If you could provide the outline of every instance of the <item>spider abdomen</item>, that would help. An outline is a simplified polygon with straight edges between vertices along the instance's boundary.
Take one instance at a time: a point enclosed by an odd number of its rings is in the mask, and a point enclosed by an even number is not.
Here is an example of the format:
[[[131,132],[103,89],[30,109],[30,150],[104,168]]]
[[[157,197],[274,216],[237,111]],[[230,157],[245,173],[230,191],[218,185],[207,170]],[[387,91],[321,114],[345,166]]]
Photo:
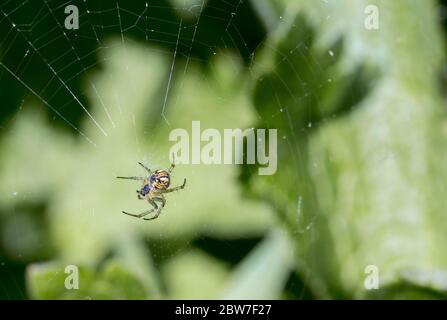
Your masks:
[[[150,180],[151,187],[160,190],[166,190],[170,185],[170,174],[165,170],[161,169],[157,170],[151,175]]]

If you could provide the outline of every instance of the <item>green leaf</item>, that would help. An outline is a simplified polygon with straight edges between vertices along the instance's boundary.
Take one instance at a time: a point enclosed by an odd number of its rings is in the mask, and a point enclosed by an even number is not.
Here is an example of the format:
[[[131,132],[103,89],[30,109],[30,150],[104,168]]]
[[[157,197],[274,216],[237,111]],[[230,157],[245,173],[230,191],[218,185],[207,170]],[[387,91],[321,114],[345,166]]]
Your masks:
[[[228,277],[228,267],[220,261],[196,249],[192,249],[177,255],[168,260],[162,267],[162,273],[167,288],[168,296],[173,299],[208,299],[216,298],[218,293],[225,284]]]
[[[27,285],[31,298],[36,299],[143,299],[147,297],[144,287],[140,281],[136,278],[119,263],[110,259],[98,272],[88,267],[83,266],[78,268],[78,289],[66,286],[66,282],[72,284],[70,277],[74,275],[73,271],[65,271],[66,266],[59,262],[33,264],[28,267],[27,278]]]
[[[371,31],[364,28],[365,8],[371,2],[301,1],[288,6],[286,20],[265,47],[254,92],[255,105],[262,118],[257,127],[278,128],[278,136],[283,138],[278,144],[278,170],[275,176],[267,177],[255,176],[247,167],[242,175],[254,195],[267,201],[274,207],[295,239],[298,268],[318,297],[354,298],[380,296],[380,292],[397,293],[389,288],[407,284],[408,292],[401,292],[394,297],[414,297],[414,286],[423,287],[413,279],[402,279],[402,271],[408,269],[429,274],[447,269],[447,256],[444,249],[447,243],[444,188],[443,181],[447,180],[446,156],[445,111],[438,90],[437,78],[441,65],[441,37],[437,26],[434,1],[403,1],[372,1],[380,10],[380,29]],[[380,269],[380,289],[373,293],[364,288],[365,268],[373,264]],[[440,295],[439,287],[426,282],[425,287]],[[298,9],[309,19],[304,21],[298,16]]]
[[[267,236],[265,240],[254,249],[236,268],[232,273],[220,297],[222,299],[280,299],[286,283],[289,277],[294,264],[294,256],[292,242],[288,235],[282,230],[274,230]]]
[[[187,67],[178,63],[178,80],[173,79],[168,94],[168,103],[164,105],[170,61],[166,56],[137,45],[127,44],[125,48],[111,43],[103,70],[90,78],[97,91],[88,86],[92,108],[91,113],[108,134],[103,134],[88,116],[82,124],[82,131],[97,145],[94,146],[82,137],[75,139],[61,130],[50,128],[42,115],[31,106],[21,111],[12,125],[10,134],[2,141],[0,158],[1,194],[17,196],[0,197],[0,206],[6,214],[13,214],[17,205],[26,206],[35,203],[48,203],[46,214],[50,225],[51,242],[60,254],[62,259],[88,265],[95,265],[109,252],[131,237],[162,240],[166,247],[179,239],[187,243],[199,234],[211,234],[217,238],[261,236],[272,224],[272,215],[268,207],[255,201],[241,198],[236,165],[177,165],[173,174],[173,184],[178,185],[187,177],[187,186],[183,191],[167,195],[167,205],[158,219],[148,222],[124,215],[121,211],[142,212],[148,209],[148,203],[137,199],[135,190],[141,186],[138,182],[119,180],[115,176],[144,174],[136,162],[145,160],[152,169],[169,167],[169,151],[174,142],[169,141],[169,133],[176,128],[183,128],[190,133],[192,120],[201,120],[202,130],[211,127],[221,130],[230,124],[235,127],[247,128],[256,116],[250,108],[241,62],[226,52],[218,53],[210,64],[211,72],[205,76],[192,60]],[[29,166],[29,159],[33,159],[33,165]],[[34,186],[30,193],[30,185]]]

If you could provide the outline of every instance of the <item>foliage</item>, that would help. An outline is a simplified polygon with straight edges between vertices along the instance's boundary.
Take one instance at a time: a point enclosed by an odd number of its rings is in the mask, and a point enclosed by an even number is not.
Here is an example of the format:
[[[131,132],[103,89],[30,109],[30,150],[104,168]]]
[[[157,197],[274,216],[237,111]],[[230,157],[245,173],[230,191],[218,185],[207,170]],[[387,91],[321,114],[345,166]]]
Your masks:
[[[126,252],[140,248],[134,256],[151,254],[148,249],[139,244],[143,240],[158,240],[162,242],[161,251],[168,250],[180,241],[187,244],[200,235],[211,235],[224,238],[243,237],[262,235],[273,222],[272,215],[265,205],[241,199],[239,186],[234,178],[237,174],[237,166],[206,166],[178,165],[175,170],[173,183],[179,183],[187,176],[187,189],[168,197],[168,203],[160,218],[149,223],[123,215],[120,210],[144,211],[148,204],[138,202],[134,190],[140,185],[114,179],[119,175],[136,175],[141,173],[137,162],[145,159],[152,168],[169,166],[169,159],[165,158],[171,145],[167,143],[170,130],[179,127],[191,130],[191,120],[200,119],[203,127],[225,128],[230,123],[235,127],[246,127],[254,118],[250,111],[247,92],[233,80],[241,74],[240,62],[223,51],[212,64],[213,71],[208,79],[201,79],[196,67],[190,62],[188,71],[171,91],[171,97],[182,97],[181,105],[175,98],[166,109],[166,117],[170,123],[162,121],[159,99],[163,81],[168,69],[166,57],[129,44],[110,53],[113,58],[104,67],[104,72],[96,75],[93,80],[102,100],[96,100],[92,93],[93,115],[104,127],[108,134],[104,136],[90,120],[86,119],[82,129],[95,146],[85,139],[74,139],[62,131],[49,128],[35,106],[24,109],[10,130],[11,134],[2,142],[2,178],[1,192],[10,196],[1,199],[6,219],[14,219],[15,208],[19,205],[48,202],[47,218],[51,237],[45,245],[54,248],[60,261],[93,268],[112,251]],[[160,281],[154,274],[156,268],[149,259],[134,262],[133,258],[126,259],[137,271],[141,270],[146,283],[155,286],[158,293]],[[119,105],[112,92],[121,91]],[[198,88],[208,88],[195,95],[187,93],[198,92]],[[112,107],[105,112],[103,105]],[[28,159],[35,159],[30,167]],[[30,189],[30,184],[38,187]]]
[[[99,60],[105,63],[84,84],[92,114],[107,132],[105,136],[87,116],[78,125],[84,134],[75,137],[43,116],[43,105],[27,97],[0,141],[0,185],[1,245],[9,255],[28,262],[27,287],[31,299],[52,299],[281,298],[293,269],[316,298],[446,298],[447,241],[444,192],[447,170],[445,105],[438,90],[438,76],[444,59],[441,33],[436,23],[435,1],[372,1],[381,9],[380,30],[367,30],[363,27],[364,9],[371,1],[258,1],[255,6],[271,34],[254,53],[248,67],[233,52],[218,50],[206,67],[177,58],[171,86],[167,86],[173,54],[130,41],[124,48],[120,39],[110,39]],[[144,173],[136,161],[142,161],[152,168],[168,167],[169,132],[176,127],[191,130],[191,121],[200,119],[202,128],[278,128],[278,172],[272,176],[258,176],[256,166],[177,165],[173,175],[174,186],[188,178],[185,190],[167,196],[167,205],[159,219],[147,222],[123,215],[120,210],[140,212],[148,206],[135,198],[136,183],[114,179],[119,175],[131,176]],[[258,237],[263,240],[234,266],[197,248],[193,242],[208,236],[226,240]],[[365,266],[374,265],[380,269],[380,290],[364,290]],[[79,290],[65,290],[65,265],[78,265],[80,271]],[[185,19],[193,19],[196,12],[178,12]],[[201,1],[187,1],[196,10]]]
[[[409,271],[429,275],[446,272],[447,256],[443,250],[447,240],[443,181],[447,177],[446,156],[445,113],[436,81],[443,57],[433,2],[408,1],[402,2],[375,1],[381,12],[380,29],[371,31],[363,28],[363,9],[370,3],[366,1],[320,3],[303,1],[288,6],[284,24],[270,39],[268,47],[275,47],[258,64],[262,66],[255,86],[254,99],[257,110],[262,116],[257,126],[278,127],[284,137],[278,152],[278,174],[273,177],[254,176],[247,167],[243,175],[254,195],[269,202],[281,215],[296,243],[298,268],[318,296],[341,298],[381,297],[419,298],[433,297],[427,290],[436,290],[433,282],[420,284],[411,276],[402,281],[402,273]],[[375,265],[380,269],[381,290],[371,293],[364,289],[365,269],[369,265]],[[297,12],[305,12],[316,31],[310,31]],[[327,46],[338,46],[341,35],[343,39],[343,51]],[[387,289],[397,287],[408,290],[408,294]],[[268,88],[277,93],[268,95]]]
[[[86,268],[79,269],[79,283],[81,284],[77,290],[68,290],[65,286],[69,272],[65,272],[65,265],[59,264],[44,263],[31,266],[28,272],[28,284],[31,298],[38,299],[139,299],[147,297],[143,285],[136,278],[117,262],[110,261],[103,266],[99,272]]]

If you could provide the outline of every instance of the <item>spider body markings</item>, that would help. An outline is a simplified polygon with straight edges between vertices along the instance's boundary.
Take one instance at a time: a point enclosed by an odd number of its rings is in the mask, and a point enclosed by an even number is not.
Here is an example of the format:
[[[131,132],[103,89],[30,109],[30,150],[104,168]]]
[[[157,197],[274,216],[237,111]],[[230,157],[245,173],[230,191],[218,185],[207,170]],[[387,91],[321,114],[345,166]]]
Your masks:
[[[143,181],[142,187],[138,190],[136,190],[138,199],[147,201],[152,207],[152,209],[143,212],[139,214],[134,214],[123,211],[123,213],[134,217],[141,218],[155,211],[155,215],[149,218],[143,218],[145,220],[152,220],[158,218],[167,201],[165,200],[164,194],[183,189],[187,183],[185,178],[182,185],[173,188],[169,188],[171,179],[171,173],[175,166],[173,162],[168,170],[159,169],[153,172],[139,161],[139,165],[143,167],[147,172],[149,176],[143,177],[136,176],[132,177],[117,177],[117,178]]]

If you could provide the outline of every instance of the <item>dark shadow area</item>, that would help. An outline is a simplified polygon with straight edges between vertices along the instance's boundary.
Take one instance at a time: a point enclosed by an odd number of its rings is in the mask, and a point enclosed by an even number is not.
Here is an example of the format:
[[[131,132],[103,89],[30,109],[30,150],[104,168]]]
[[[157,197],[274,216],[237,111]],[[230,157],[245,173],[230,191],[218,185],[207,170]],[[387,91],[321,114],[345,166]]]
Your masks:
[[[138,42],[164,52],[171,57],[176,50],[177,60],[188,59],[201,62],[205,68],[209,58],[219,49],[228,49],[235,50],[248,62],[251,54],[265,36],[265,30],[255,13],[249,1],[229,0],[225,1],[208,0],[200,16],[195,8],[174,8],[171,1],[164,0],[138,1],[111,1],[97,0],[64,2],[59,0],[51,1],[25,1],[13,0],[0,4],[0,88],[0,97],[2,104],[0,111],[0,130],[6,125],[8,120],[18,109],[25,97],[32,97],[42,104],[47,103],[49,117],[56,118],[56,111],[76,128],[89,107],[84,91],[89,74],[100,68],[99,54],[110,38],[122,38],[123,42]],[[68,30],[63,26],[67,15],[64,10],[68,4],[76,5],[79,10],[79,30]],[[51,122],[65,129],[69,126],[61,119]]]
[[[263,238],[254,238],[240,239],[226,240],[218,239],[210,237],[203,237],[194,241],[193,245],[209,254],[214,257],[218,259],[226,262],[231,265],[236,265],[245,257],[249,254],[262,239]]]

